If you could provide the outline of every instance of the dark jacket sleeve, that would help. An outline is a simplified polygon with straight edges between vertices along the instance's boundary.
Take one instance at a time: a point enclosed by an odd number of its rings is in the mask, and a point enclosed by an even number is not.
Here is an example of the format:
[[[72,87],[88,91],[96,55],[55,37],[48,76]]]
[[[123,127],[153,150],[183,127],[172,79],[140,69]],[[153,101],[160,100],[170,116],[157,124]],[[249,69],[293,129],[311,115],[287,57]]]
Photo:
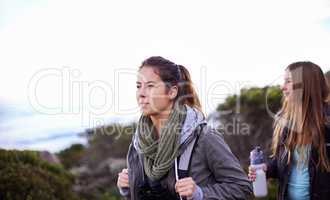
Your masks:
[[[232,153],[230,149],[223,139],[223,136],[217,133],[213,130],[205,133],[200,139],[205,153],[205,157],[208,165],[211,171],[214,176],[216,183],[206,185],[201,187],[203,194],[203,199],[208,200],[216,200],[225,199],[227,200],[250,199],[252,194],[252,187],[251,183],[248,179],[246,174],[241,167],[236,157]]]
[[[278,174],[277,161],[276,157],[273,157],[269,159],[266,164],[267,165],[266,176],[268,178],[278,178]]]

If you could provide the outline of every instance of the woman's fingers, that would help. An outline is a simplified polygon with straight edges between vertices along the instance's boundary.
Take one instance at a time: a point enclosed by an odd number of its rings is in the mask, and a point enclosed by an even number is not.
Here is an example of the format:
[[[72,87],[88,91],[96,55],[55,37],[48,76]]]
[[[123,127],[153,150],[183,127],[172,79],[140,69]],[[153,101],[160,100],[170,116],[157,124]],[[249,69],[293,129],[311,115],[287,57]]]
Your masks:
[[[175,186],[176,188],[185,187],[189,185],[195,185],[195,183],[191,177],[187,177],[189,178],[184,178],[177,181]]]
[[[188,191],[193,192],[194,188],[192,185],[187,185],[189,186],[179,187],[178,186],[177,191],[178,193],[187,192]]]
[[[194,181],[191,177],[187,177],[189,178],[184,178],[177,181],[175,185],[176,192],[180,195],[180,196],[185,197],[191,198],[196,189],[196,185]]]
[[[248,177],[250,181],[254,182],[256,180],[256,176],[250,175]]]
[[[249,167],[249,172],[255,172],[256,170],[254,167],[250,166]]]
[[[249,166],[249,170],[248,177],[250,181],[254,182],[256,179],[256,169],[251,166]]]
[[[249,166],[249,170],[248,177],[250,181],[254,182],[256,179],[256,170],[253,166]],[[264,164],[263,163],[262,168],[266,173],[267,169],[267,166],[268,165]]]
[[[127,178],[123,177],[120,175],[119,174],[118,182],[118,186],[121,187],[129,187],[129,182]]]
[[[128,171],[127,169],[123,169],[122,172],[121,171],[118,175],[118,178],[117,183],[118,187],[129,187],[129,182]]]
[[[123,182],[128,182],[128,176],[125,174],[120,173],[119,175],[119,179]]]
[[[188,191],[178,192],[181,197],[186,197],[190,199],[193,195],[193,192],[190,190],[186,190]]]

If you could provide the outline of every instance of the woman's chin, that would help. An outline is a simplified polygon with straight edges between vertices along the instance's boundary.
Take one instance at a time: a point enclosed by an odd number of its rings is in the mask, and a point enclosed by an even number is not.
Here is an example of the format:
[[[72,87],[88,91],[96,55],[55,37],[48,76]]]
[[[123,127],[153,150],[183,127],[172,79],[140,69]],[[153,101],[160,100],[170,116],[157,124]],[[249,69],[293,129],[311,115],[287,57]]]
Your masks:
[[[142,112],[142,115],[148,117],[146,116],[150,116],[150,114],[146,112]]]
[[[150,116],[151,113],[150,110],[143,108],[140,109],[142,115],[146,116]]]

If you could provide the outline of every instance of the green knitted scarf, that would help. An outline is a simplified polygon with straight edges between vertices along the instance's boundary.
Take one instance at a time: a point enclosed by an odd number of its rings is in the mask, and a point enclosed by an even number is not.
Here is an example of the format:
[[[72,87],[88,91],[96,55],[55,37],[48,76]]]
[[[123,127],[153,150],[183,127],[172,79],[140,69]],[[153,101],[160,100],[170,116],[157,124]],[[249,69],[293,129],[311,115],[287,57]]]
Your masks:
[[[139,148],[142,153],[144,157],[144,169],[147,176],[153,181],[158,180],[164,176],[170,169],[173,165],[175,159],[178,155],[178,152],[180,144],[180,135],[183,124],[186,117],[186,110],[185,106],[181,105],[175,105],[170,114],[169,118],[165,124],[160,131],[160,136],[157,140],[156,130],[149,116],[141,116],[138,123],[137,130],[138,141]]]

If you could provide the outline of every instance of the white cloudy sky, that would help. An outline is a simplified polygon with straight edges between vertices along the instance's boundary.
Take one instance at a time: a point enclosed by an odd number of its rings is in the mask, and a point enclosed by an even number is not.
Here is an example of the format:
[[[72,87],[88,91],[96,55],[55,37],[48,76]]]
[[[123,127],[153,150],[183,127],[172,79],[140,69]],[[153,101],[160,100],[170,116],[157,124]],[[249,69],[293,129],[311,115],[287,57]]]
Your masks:
[[[330,70],[330,1],[312,0],[271,0],[191,1],[159,1],[155,0],[129,1],[114,1],[32,0],[0,0],[0,98],[5,102],[28,105],[30,99],[40,112],[52,112],[35,105],[36,101],[45,107],[64,107],[63,115],[72,112],[69,108],[77,109],[75,114],[86,116],[94,112],[104,112],[97,117],[112,116],[130,117],[137,114],[135,99],[135,71],[143,59],[153,55],[161,55],[187,67],[191,72],[193,79],[200,94],[204,109],[208,113],[215,109],[216,105],[228,95],[237,92],[243,86],[254,85],[259,86],[280,83],[280,76],[283,70],[289,63],[300,60],[310,60],[320,65],[324,71]],[[65,84],[61,90],[61,78],[68,81],[67,76],[54,76],[54,72],[66,74],[67,69],[77,76],[71,77],[71,81],[74,92],[68,92]],[[221,95],[214,99],[208,99],[212,92]],[[102,90],[99,86],[101,81],[109,84]],[[31,97],[31,91],[35,91],[36,96]],[[28,87],[30,82],[32,87],[29,93]],[[120,76],[115,76],[119,69]],[[78,87],[84,92],[79,92]]]

